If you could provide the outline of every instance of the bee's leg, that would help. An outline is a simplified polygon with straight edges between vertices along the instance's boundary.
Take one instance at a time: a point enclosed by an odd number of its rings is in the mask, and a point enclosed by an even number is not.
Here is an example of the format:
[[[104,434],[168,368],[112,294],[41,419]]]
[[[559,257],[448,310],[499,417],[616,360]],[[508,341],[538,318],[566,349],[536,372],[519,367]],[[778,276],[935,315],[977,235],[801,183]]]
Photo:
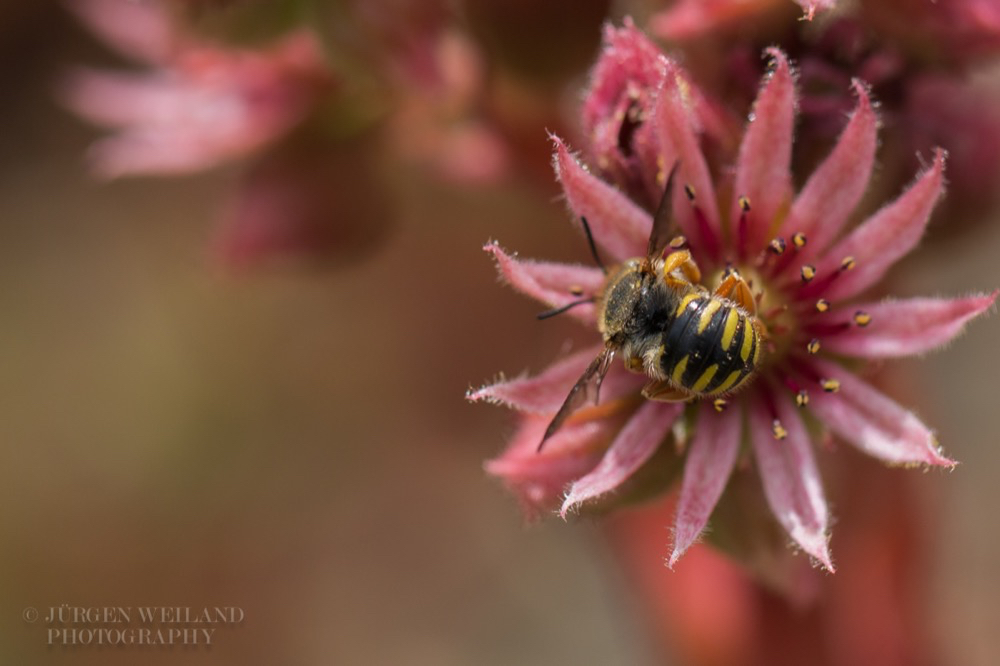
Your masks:
[[[744,309],[751,315],[756,315],[757,309],[756,301],[748,284],[737,272],[732,271],[724,278],[715,291],[714,295],[731,300]]]
[[[630,356],[624,359],[625,366],[629,371],[637,373],[645,373],[642,357]]]
[[[681,286],[685,285],[685,281],[679,279],[672,275],[675,270],[679,269],[686,279],[687,278],[686,282],[696,284],[700,282],[701,278],[701,274],[699,269],[688,250],[682,250],[671,253],[666,257],[663,269],[664,278],[668,285],[675,286]]]
[[[665,402],[684,402],[692,397],[689,392],[677,388],[665,380],[651,380],[646,384],[642,390],[643,396],[650,400]]]

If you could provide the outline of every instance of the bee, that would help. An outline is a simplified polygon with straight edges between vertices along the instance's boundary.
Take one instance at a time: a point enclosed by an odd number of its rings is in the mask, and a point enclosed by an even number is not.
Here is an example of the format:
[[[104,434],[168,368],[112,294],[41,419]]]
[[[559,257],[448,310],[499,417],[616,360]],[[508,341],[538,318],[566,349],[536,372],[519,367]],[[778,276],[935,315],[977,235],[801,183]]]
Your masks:
[[[609,273],[601,263],[586,219],[583,224],[593,257],[607,276],[600,293],[538,316],[544,319],[578,304],[592,302],[597,306],[598,328],[605,346],[577,381],[549,425],[539,447],[560,428],[564,421],[585,402],[591,384],[598,400],[600,386],[616,354],[622,354],[626,368],[650,378],[641,392],[646,399],[671,402],[727,395],[749,382],[762,362],[766,328],[757,315],[757,304],[748,282],[734,269],[728,269],[717,288],[711,292],[701,285],[701,272],[680,237],[670,243],[668,254],[662,238],[670,221],[672,171],[655,217],[645,256],[628,260]]]

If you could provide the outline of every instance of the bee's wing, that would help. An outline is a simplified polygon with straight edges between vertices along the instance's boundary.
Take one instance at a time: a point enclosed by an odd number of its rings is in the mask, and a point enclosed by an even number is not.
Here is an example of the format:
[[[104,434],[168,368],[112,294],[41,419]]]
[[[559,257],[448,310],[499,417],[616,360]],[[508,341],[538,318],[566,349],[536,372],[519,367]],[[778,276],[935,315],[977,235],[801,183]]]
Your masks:
[[[672,205],[673,200],[672,193],[674,177],[680,162],[675,162],[667,176],[665,188],[654,217],[647,248],[647,257],[652,260],[667,244],[671,233],[672,219]]]
[[[550,423],[538,447],[540,452],[547,440],[556,433],[570,415],[582,406],[587,401],[588,387],[593,383],[595,389],[594,396],[595,404],[599,398],[600,387],[614,357],[616,350],[615,346],[606,346],[590,364],[569,392],[564,402]]]

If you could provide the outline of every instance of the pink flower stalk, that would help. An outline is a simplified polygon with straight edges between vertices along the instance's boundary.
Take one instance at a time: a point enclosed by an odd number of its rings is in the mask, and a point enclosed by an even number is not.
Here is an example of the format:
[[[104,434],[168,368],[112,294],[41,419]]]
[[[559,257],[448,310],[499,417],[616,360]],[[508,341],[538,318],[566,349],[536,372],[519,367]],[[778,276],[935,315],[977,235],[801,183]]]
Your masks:
[[[916,246],[943,191],[945,155],[941,150],[903,193],[852,229],[845,228],[867,187],[875,161],[877,117],[866,86],[855,81],[855,107],[835,146],[796,194],[790,169],[797,98],[795,75],[783,51],[768,49],[773,67],[762,83],[731,169],[712,169],[700,147],[691,80],[673,60],[660,58],[660,78],[643,93],[651,108],[644,124],[657,158],[643,161],[647,180],[664,185],[670,165],[675,164],[672,216],[705,280],[692,288],[705,295],[733,268],[749,282],[758,319],[767,329],[764,354],[751,380],[736,392],[677,402],[647,401],[640,392],[648,377],[613,363],[600,389],[600,401],[581,408],[538,451],[542,434],[574,384],[604,345],[579,352],[534,377],[501,380],[468,393],[469,400],[502,403],[519,411],[521,425],[505,453],[485,466],[508,485],[534,513],[560,504],[562,517],[622,490],[660,449],[676,447],[684,451],[683,474],[675,521],[671,567],[702,533],[738,461],[750,459],[756,466],[770,510],[792,541],[830,571],[834,570],[829,548],[830,516],[814,452],[815,430],[831,433],[889,464],[952,467],[956,463],[944,455],[933,433],[917,416],[863,380],[856,371],[865,361],[920,354],[945,344],[994,303],[998,292],[951,299],[872,300],[864,297],[892,265]],[[586,218],[605,259],[620,262],[645,255],[653,219],[649,209],[590,172],[559,138],[555,138],[555,168],[574,219]],[[518,290],[556,309],[591,295],[596,302],[571,307],[566,314],[595,329],[606,277],[598,268],[519,259],[491,241],[484,249],[495,258],[501,277]],[[621,108],[597,85],[584,108]],[[639,39],[628,27],[617,34],[619,39]]]
[[[242,50],[202,43],[178,30],[165,6],[155,2],[139,4],[120,0],[78,0],[71,6],[94,31],[123,53],[153,65],[144,73],[109,72],[82,68],[67,77],[62,92],[67,106],[91,122],[117,130],[116,134],[95,143],[90,154],[94,171],[105,179],[128,175],[188,173],[207,169],[258,151],[284,136],[304,119],[332,79],[315,38],[307,31],[294,32],[268,50]]]

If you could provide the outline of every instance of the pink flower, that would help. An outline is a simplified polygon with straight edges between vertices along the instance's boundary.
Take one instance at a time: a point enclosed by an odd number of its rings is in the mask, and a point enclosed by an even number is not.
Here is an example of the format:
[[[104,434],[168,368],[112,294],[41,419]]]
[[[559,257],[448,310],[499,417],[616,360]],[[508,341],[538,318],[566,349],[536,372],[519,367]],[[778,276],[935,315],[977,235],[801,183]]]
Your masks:
[[[229,196],[213,239],[213,258],[224,268],[234,273],[249,269],[279,264],[312,265],[349,261],[371,249],[391,225],[393,213],[374,170],[372,141],[332,142],[301,140],[283,142],[281,146],[268,151],[246,168]]]
[[[141,4],[115,0],[78,0],[72,5],[86,23],[123,53],[151,64],[153,68],[143,73],[108,72],[82,68],[67,77],[62,92],[67,106],[91,122],[117,130],[116,134],[95,143],[90,154],[94,171],[105,178],[144,174],[187,173],[207,169],[258,151],[284,136],[307,116],[320,93],[330,87],[330,74],[315,38],[307,31],[292,33],[268,50],[245,50],[206,44],[185,35],[174,26],[165,7],[154,2]]]
[[[994,303],[998,292],[951,299],[872,300],[864,296],[893,264],[917,245],[943,188],[945,154],[940,150],[904,192],[851,230],[845,225],[865,193],[875,160],[877,117],[865,85],[854,81],[855,108],[834,147],[796,194],[790,165],[797,96],[794,72],[783,52],[771,48],[772,69],[763,81],[731,170],[711,168],[699,144],[690,80],[674,62],[662,57],[658,79],[642,92],[650,110],[645,126],[660,155],[650,181],[664,185],[671,164],[677,164],[670,208],[709,291],[734,268],[751,286],[753,304],[732,291],[722,306],[749,314],[752,308],[767,331],[763,353],[751,380],[736,392],[671,402],[645,400],[640,390],[649,378],[613,363],[600,390],[600,401],[575,411],[539,451],[543,433],[573,385],[606,343],[564,358],[538,376],[498,381],[468,393],[469,400],[502,403],[520,412],[520,427],[507,450],[486,469],[504,480],[530,509],[537,512],[561,503],[562,516],[623,489],[659,450],[683,449],[683,469],[670,562],[672,566],[703,531],[738,461],[750,458],[757,469],[770,510],[793,542],[833,572],[829,548],[830,516],[814,454],[814,431],[825,431],[890,464],[952,467],[931,430],[914,414],[862,379],[856,371],[865,361],[920,354],[945,344]],[[649,210],[590,172],[556,137],[554,164],[574,219],[586,218],[605,259],[617,262],[644,256],[654,219]],[[594,329],[607,277],[597,268],[520,259],[491,242],[484,249],[495,258],[501,275],[512,287],[556,309],[590,295],[598,302],[575,305],[566,314]],[[618,108],[612,99],[588,99],[584,107]],[[664,278],[681,284],[689,278],[674,271]],[[652,258],[654,270],[661,270],[663,259]],[[667,378],[671,387],[693,385]],[[607,94],[597,86],[591,96]]]

